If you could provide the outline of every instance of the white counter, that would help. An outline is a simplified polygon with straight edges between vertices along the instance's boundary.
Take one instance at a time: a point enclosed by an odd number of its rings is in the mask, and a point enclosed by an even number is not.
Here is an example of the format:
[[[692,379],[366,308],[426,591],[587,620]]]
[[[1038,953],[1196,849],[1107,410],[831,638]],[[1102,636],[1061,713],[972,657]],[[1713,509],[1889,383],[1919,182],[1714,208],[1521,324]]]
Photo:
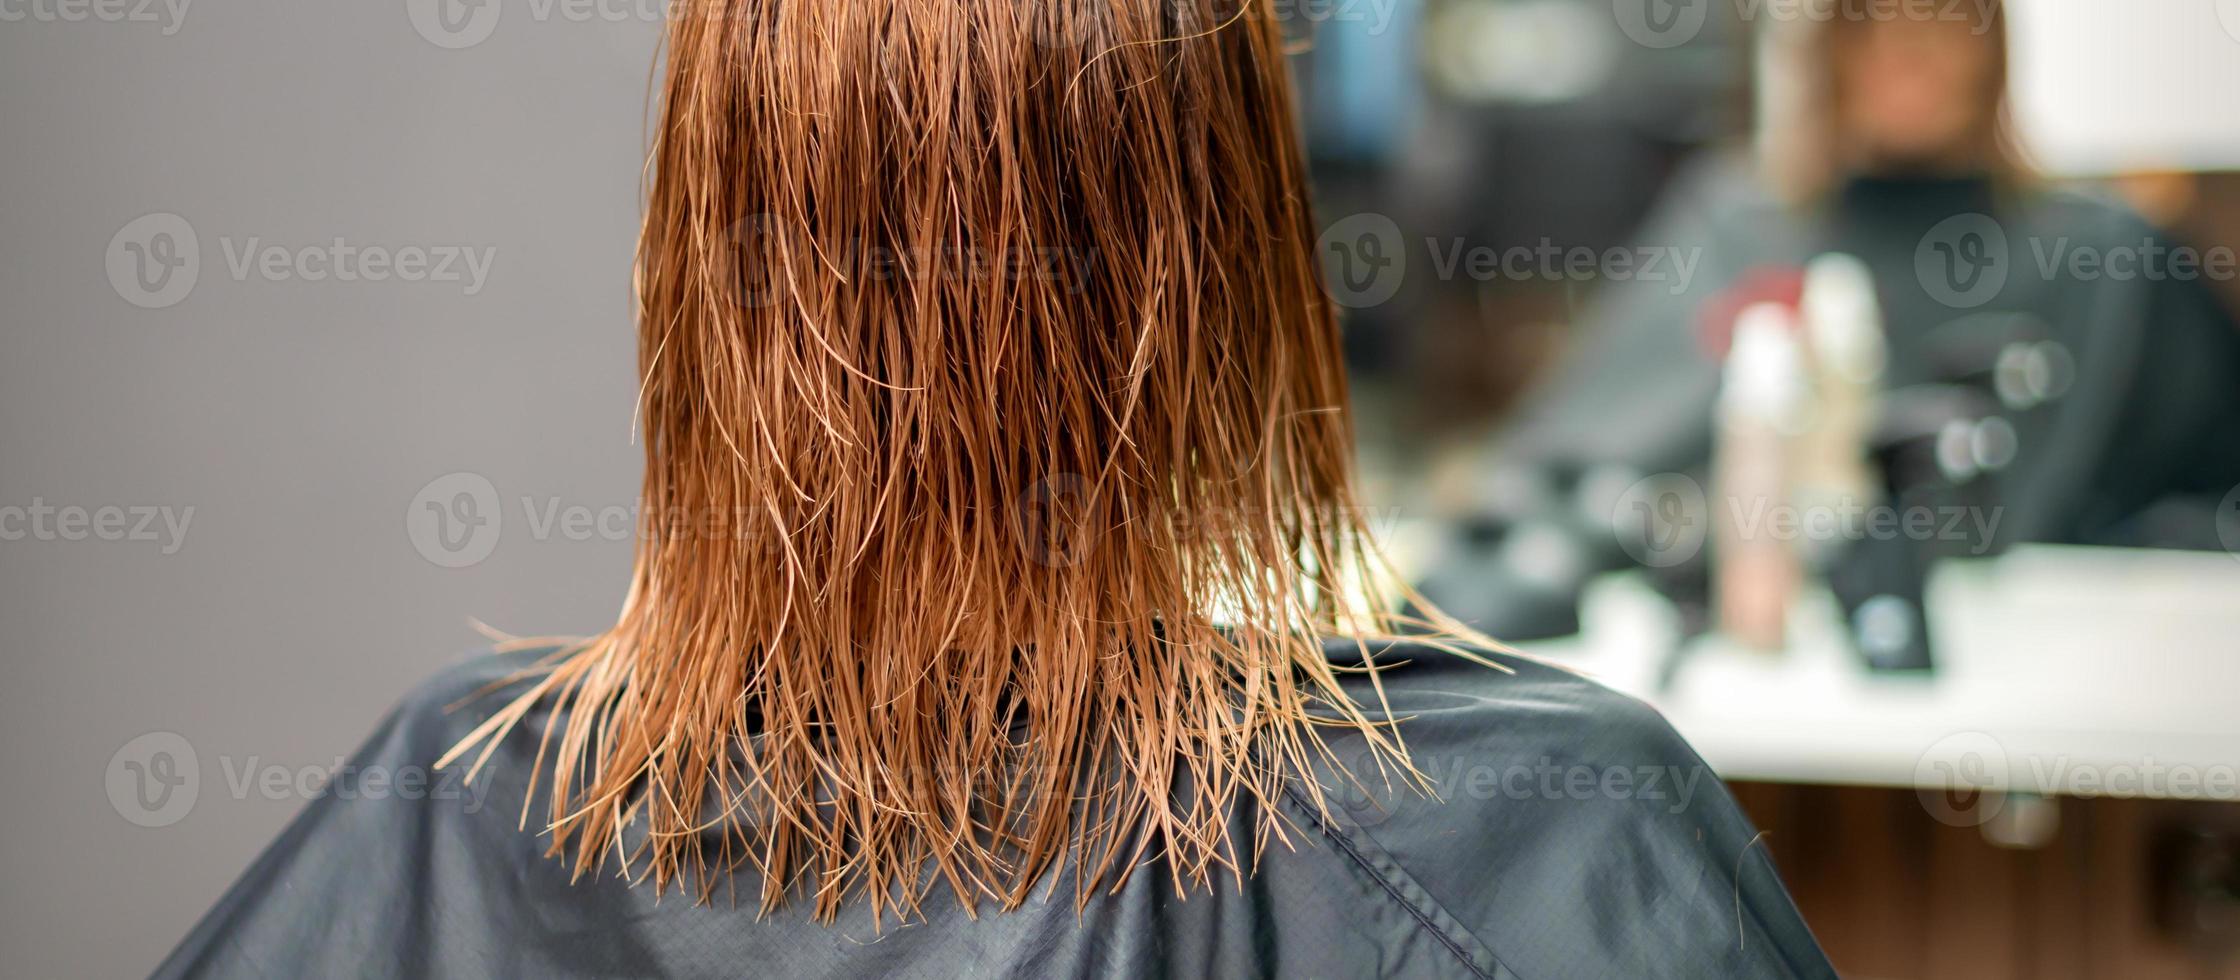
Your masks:
[[[1790,650],[1769,656],[1706,638],[1687,656],[1668,690],[1656,690],[1657,672],[1674,628],[1670,609],[1634,577],[1618,575],[1598,582],[1587,595],[1582,636],[1521,645],[1526,652],[1565,664],[1657,706],[1724,778],[1762,781],[2005,790],[2050,795],[2240,800],[2240,561],[2228,555],[2033,546],[1994,560],[1952,563],[1930,583],[1931,628],[1940,669],[1919,677],[1873,674],[1839,641],[1831,602],[1817,596],[1795,617]]]

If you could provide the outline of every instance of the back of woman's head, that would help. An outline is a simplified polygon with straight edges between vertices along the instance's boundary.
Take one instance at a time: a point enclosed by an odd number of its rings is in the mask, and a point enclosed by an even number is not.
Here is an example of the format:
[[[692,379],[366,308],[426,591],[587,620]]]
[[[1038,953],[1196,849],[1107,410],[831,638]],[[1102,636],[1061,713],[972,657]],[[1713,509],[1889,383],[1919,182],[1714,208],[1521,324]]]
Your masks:
[[[709,890],[741,861],[759,871],[765,904],[809,897],[826,916],[855,896],[912,908],[930,886],[1010,906],[1055,867],[1072,864],[1080,897],[1155,855],[1185,884],[1236,865],[1277,825],[1266,802],[1287,782],[1315,794],[1304,772],[1329,724],[1364,733],[1388,760],[1398,745],[1340,691],[1316,637],[1390,631],[1381,570],[1351,492],[1349,418],[1333,314],[1320,282],[1283,57],[1284,35],[1266,0],[684,0],[671,25],[639,270],[646,525],[633,586],[616,626],[554,661],[551,673],[459,748],[495,741],[538,701],[557,705],[545,752],[554,846],[586,870],[617,854],[632,871]],[[1249,836],[1230,832],[1238,805],[1260,815]]]

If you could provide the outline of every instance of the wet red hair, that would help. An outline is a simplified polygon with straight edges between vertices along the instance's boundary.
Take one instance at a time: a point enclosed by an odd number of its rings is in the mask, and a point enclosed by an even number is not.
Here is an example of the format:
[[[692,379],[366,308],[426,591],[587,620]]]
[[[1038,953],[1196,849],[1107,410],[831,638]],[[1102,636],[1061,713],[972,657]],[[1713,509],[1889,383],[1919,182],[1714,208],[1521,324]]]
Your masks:
[[[617,624],[553,658],[535,683],[452,751],[484,754],[539,703],[556,707],[538,763],[549,794],[552,847],[586,872],[613,856],[633,873],[710,890],[741,861],[757,867],[766,906],[808,895],[827,918],[854,895],[906,914],[939,883],[965,903],[1018,904],[1054,866],[1071,862],[1082,901],[1152,855],[1195,883],[1284,828],[1268,805],[1250,842],[1232,839],[1232,811],[1296,786],[1321,799],[1306,770],[1329,725],[1365,733],[1379,763],[1406,764],[1396,730],[1346,696],[1319,638],[1386,634],[1406,626],[1383,599],[1389,583],[1354,496],[1348,404],[1336,325],[1319,273],[1279,23],[1268,0],[682,0],[671,24],[638,273],[647,531]]]

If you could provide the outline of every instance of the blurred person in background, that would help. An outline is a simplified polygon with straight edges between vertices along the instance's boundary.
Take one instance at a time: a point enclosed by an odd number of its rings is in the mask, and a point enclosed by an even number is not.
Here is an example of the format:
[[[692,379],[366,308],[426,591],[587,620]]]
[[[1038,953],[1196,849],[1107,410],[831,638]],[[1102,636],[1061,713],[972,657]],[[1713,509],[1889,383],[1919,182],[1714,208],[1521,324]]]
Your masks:
[[[1739,312],[1763,300],[1799,307],[1805,266],[1825,254],[1856,256],[1870,275],[1881,324],[1878,406],[1862,452],[1878,464],[1891,502],[1963,501],[1999,518],[1957,550],[1976,555],[2021,542],[2216,548],[2213,508],[2240,476],[2240,333],[2209,280],[2215,250],[2187,249],[2110,196],[2050,185],[2031,171],[2016,136],[2008,103],[2009,51],[2003,5],[1963,18],[1892,4],[1888,16],[1835,16],[1770,25],[1761,38],[1758,142],[1751,153],[1716,153],[1678,179],[1637,240],[1646,247],[1695,251],[1701,270],[1685,289],[1650,280],[1609,283],[1585,319],[1575,354],[1530,397],[1501,437],[1457,546],[1424,579],[1424,590],[1461,618],[1510,639],[1567,634],[1577,628],[1576,600],[1588,576],[1629,562],[1612,525],[1625,490],[1643,477],[1671,472],[1707,480],[1723,360]],[[1702,590],[1701,562],[1660,573],[1684,593]],[[1916,543],[1924,562],[1951,543]]]

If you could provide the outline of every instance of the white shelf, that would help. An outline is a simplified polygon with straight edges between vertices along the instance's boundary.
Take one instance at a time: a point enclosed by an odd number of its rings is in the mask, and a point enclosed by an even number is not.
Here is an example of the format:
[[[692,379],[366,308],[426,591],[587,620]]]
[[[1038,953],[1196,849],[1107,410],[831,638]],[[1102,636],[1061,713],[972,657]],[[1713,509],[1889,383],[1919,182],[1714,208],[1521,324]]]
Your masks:
[[[1631,576],[1605,578],[1588,592],[1582,637],[1522,645],[1526,652],[1559,662],[1657,706],[1723,777],[1761,781],[2008,790],[2048,794],[2240,800],[2240,561],[2223,554],[2033,547],[1993,560],[1950,563],[1931,580],[1930,607],[1940,669],[1921,677],[1872,674],[1839,640],[1832,605],[1821,596],[1802,604],[1786,653],[1758,654],[1710,637],[1690,653],[1668,690],[1656,690],[1657,669],[1676,627],[1664,601]]]

